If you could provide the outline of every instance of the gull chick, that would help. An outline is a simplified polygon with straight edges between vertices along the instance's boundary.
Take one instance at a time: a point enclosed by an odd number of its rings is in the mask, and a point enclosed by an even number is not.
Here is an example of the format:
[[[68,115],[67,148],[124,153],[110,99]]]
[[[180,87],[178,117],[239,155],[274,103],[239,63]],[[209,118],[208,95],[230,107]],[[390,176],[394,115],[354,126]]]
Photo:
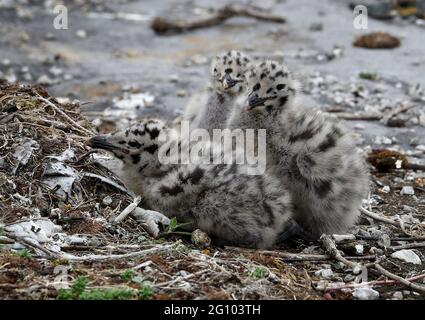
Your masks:
[[[230,51],[219,55],[214,58],[211,64],[210,71],[210,83],[211,89],[206,104],[196,113],[192,107],[185,112],[190,117],[195,117],[191,125],[191,129],[201,128],[208,130],[212,134],[212,129],[223,129],[227,118],[230,112],[237,102],[237,98],[245,91],[245,74],[251,61],[250,57],[239,51]]]
[[[247,90],[244,104],[232,111],[227,123],[228,128],[238,128],[267,129],[267,168],[274,171],[290,189],[293,200],[294,219],[307,233],[316,239],[323,233],[343,233],[353,226],[359,215],[359,209],[363,198],[367,195],[369,184],[367,168],[350,135],[339,123],[325,117],[321,112],[302,109],[296,99],[299,85],[286,66],[273,61],[265,61],[252,67],[247,74]]]
[[[185,144],[180,142],[175,129],[168,129],[161,120],[145,120],[122,131],[107,135],[99,135],[90,139],[87,143],[91,147],[105,150],[111,153],[123,163],[118,175],[128,188],[137,195],[143,195],[144,204],[150,209],[160,212],[169,217],[176,217],[179,222],[191,222],[191,230],[200,229],[210,235],[215,244],[257,248],[270,248],[281,239],[282,231],[287,229],[286,225],[291,223],[292,213],[292,204],[289,192],[282,184],[280,180],[266,173],[262,175],[248,175],[245,165],[233,163],[227,164],[177,164],[164,159],[177,159],[171,155]]]

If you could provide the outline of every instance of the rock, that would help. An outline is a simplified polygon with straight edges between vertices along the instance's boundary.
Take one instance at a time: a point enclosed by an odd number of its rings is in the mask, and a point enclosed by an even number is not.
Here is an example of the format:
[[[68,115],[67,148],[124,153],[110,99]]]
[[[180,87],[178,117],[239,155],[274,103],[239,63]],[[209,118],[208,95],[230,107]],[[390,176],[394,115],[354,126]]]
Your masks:
[[[45,33],[44,39],[48,41],[51,41],[56,39],[56,38],[53,33],[49,32],[46,34]]]
[[[422,264],[422,262],[418,255],[412,250],[403,249],[395,252],[391,254],[391,257],[410,263],[420,265]]]
[[[29,161],[34,152],[40,149],[40,146],[37,141],[28,138],[24,138],[20,140],[15,144],[14,143],[15,150],[13,154],[13,158],[16,160],[12,173],[15,174],[19,166],[25,166]]]
[[[36,84],[46,85],[44,86],[52,85],[56,82],[48,76],[49,75],[44,74],[42,75],[38,78],[36,82],[38,83]]]
[[[371,247],[369,251],[370,254],[373,254],[377,256],[382,256],[384,253],[384,251],[380,249],[375,247]]]
[[[382,49],[395,48],[400,46],[400,39],[388,33],[384,32],[373,32],[359,37],[353,42],[353,46],[371,49]]]
[[[425,145],[417,145],[415,149],[422,152],[425,152]]]
[[[85,30],[79,29],[81,30],[77,30],[76,35],[77,37],[82,38],[82,39],[87,38],[87,32]]]
[[[317,22],[310,24],[309,29],[311,31],[317,32],[318,31],[322,31],[323,29],[323,23]]]
[[[381,189],[379,190],[384,193],[389,193],[390,191],[390,187],[389,186],[385,186]]]
[[[424,127],[425,127],[425,113],[421,113],[419,116],[418,121],[419,119],[419,124]]]
[[[376,194],[372,194],[370,197],[370,199],[369,203],[374,206],[376,205],[380,205],[385,203],[385,200],[384,202],[383,198]]]
[[[355,276],[351,274],[347,274],[344,278],[344,282],[350,282],[354,281],[355,277],[356,278]]]
[[[367,287],[363,287],[359,288],[356,288],[353,293],[353,297],[359,300],[375,300],[379,298],[379,292],[371,288]]]
[[[12,62],[8,59],[3,59],[1,62],[2,65],[5,66],[9,66],[11,63]]]
[[[320,276],[325,279],[327,279],[332,278],[334,274],[332,270],[330,269],[321,269],[317,271],[316,270],[315,275]]]
[[[209,236],[204,232],[199,229],[197,229],[192,232],[191,241],[197,246],[201,248],[205,248],[209,246],[211,244],[211,240]]]
[[[396,291],[395,293],[394,291],[393,298],[393,299],[398,300],[402,300],[404,296],[403,297],[403,293],[400,291]]]
[[[178,92],[176,93],[178,97],[185,97],[187,95],[187,91],[185,90],[178,90],[180,91],[176,91]]]
[[[55,66],[52,66],[49,70],[49,71],[53,76],[57,77],[63,74],[63,70],[62,69]]]
[[[412,207],[407,205],[403,205],[402,208],[403,211],[406,211],[411,212],[416,210]]]
[[[353,127],[357,130],[364,130],[365,129],[365,125],[359,123],[357,124]]]
[[[356,254],[361,255],[364,253],[364,246],[360,244],[356,244],[358,245],[355,245]]]
[[[415,193],[414,188],[410,186],[404,186],[400,192],[401,195],[414,195]]]
[[[389,236],[390,235],[383,233],[385,234],[380,235],[377,242],[378,245],[384,248],[390,247],[391,245],[391,240]]]
[[[416,146],[420,144],[420,141],[418,137],[415,137],[411,139],[409,143],[411,146]]]
[[[379,144],[390,145],[394,142],[389,138],[384,136],[377,136],[374,141],[375,144]]]
[[[113,199],[109,196],[105,196],[107,197],[103,198],[102,203],[103,204],[106,206],[108,206],[112,203]]]
[[[169,77],[169,81],[172,83],[178,83],[180,78],[179,75],[172,75]]]

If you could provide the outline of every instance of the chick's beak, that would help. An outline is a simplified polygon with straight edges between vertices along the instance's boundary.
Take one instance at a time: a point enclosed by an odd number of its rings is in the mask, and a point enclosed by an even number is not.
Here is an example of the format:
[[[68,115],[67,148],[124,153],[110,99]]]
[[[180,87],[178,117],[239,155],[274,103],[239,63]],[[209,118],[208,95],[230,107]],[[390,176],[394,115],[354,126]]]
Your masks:
[[[232,79],[229,73],[225,73],[224,77],[223,78],[223,86],[226,90],[227,89],[234,87],[237,83],[241,82],[241,80],[238,80]]]
[[[108,136],[106,135],[97,135],[87,140],[85,144],[93,148],[101,149],[110,151],[115,150],[119,150],[125,153],[130,153],[127,149],[117,146],[113,144],[108,141]]]
[[[248,97],[248,105],[246,108],[247,112],[248,111],[260,106],[264,106],[266,101],[276,98],[274,96],[262,97],[258,97],[258,95],[252,92]]]

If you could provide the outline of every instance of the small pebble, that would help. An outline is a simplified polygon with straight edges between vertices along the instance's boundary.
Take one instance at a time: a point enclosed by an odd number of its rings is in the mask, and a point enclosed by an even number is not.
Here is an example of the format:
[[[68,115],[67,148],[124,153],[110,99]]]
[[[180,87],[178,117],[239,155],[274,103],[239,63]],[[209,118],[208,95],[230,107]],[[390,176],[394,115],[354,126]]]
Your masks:
[[[353,295],[356,299],[361,300],[375,300],[379,298],[379,292],[371,288],[365,287],[361,287],[363,288],[356,288],[353,293]]]
[[[398,300],[402,300],[403,298],[403,293],[400,291],[396,291],[395,293],[394,291],[393,298],[393,299]]]
[[[410,186],[404,186],[400,192],[401,195],[414,195],[415,193],[414,188]]]
[[[185,97],[187,94],[188,93],[184,90],[178,90],[180,91],[176,91],[178,92],[176,93],[178,97]]]
[[[83,39],[86,38],[87,38],[87,32],[84,30],[81,29],[76,32],[76,36]]]
[[[412,250],[403,249],[395,252],[391,254],[391,257],[404,261],[407,263],[411,263],[413,264],[420,265],[423,263],[422,262],[418,255]]]
[[[358,245],[355,245],[356,254],[361,255],[364,253],[364,246],[360,244],[356,244]]]
[[[384,186],[381,190],[381,192],[385,193],[389,193],[390,191],[390,187],[388,186]]]
[[[203,249],[211,245],[211,240],[209,236],[204,232],[199,229],[197,229],[193,231],[191,237],[192,243],[199,247]]]
[[[104,205],[109,206],[112,202],[113,201],[111,197],[109,196],[105,196],[107,197],[103,198],[102,202]]]

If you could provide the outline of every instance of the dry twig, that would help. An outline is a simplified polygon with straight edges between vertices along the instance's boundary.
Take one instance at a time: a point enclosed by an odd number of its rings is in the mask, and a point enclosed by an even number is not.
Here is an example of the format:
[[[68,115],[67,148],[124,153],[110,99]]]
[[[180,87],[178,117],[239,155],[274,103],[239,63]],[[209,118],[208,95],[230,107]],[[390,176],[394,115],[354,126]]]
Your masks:
[[[77,129],[82,133],[93,135],[93,132],[83,127],[76,122],[57,106],[47,99],[43,97],[39,94],[37,92],[38,98],[38,99],[44,102],[54,109],[54,110],[60,114]]]
[[[322,244],[325,251],[326,252],[331,256],[337,260],[350,267],[354,270],[361,270],[362,266],[358,263],[353,262],[348,260],[344,257],[342,256],[340,252],[337,248],[335,243],[331,236],[326,234],[323,234],[320,238],[320,240]]]
[[[218,25],[232,17],[238,16],[254,18],[259,20],[280,23],[285,23],[285,18],[261,11],[257,9],[235,4],[231,4],[219,9],[210,15],[200,18],[194,19],[187,21],[179,20],[181,21],[175,21],[160,17],[156,17],[151,24],[151,28],[158,34],[175,33],[181,33],[196,29],[209,27]]]
[[[396,275],[383,268],[383,267],[378,264],[375,264],[374,267],[377,270],[382,274],[387,277],[396,281],[410,288],[415,291],[423,293],[425,293],[425,286],[415,284],[406,279]]]
[[[157,247],[152,248],[140,251],[122,254],[101,255],[97,255],[77,256],[66,254],[62,257],[71,261],[85,262],[104,261],[120,260],[122,259],[139,258],[148,255],[152,254],[156,254],[164,252],[172,251],[172,249],[176,247],[176,243],[168,245],[161,245]]]
[[[118,224],[128,216],[138,205],[141,201],[142,197],[140,195],[135,198],[134,198],[133,202],[128,205],[114,220],[114,224]]]

